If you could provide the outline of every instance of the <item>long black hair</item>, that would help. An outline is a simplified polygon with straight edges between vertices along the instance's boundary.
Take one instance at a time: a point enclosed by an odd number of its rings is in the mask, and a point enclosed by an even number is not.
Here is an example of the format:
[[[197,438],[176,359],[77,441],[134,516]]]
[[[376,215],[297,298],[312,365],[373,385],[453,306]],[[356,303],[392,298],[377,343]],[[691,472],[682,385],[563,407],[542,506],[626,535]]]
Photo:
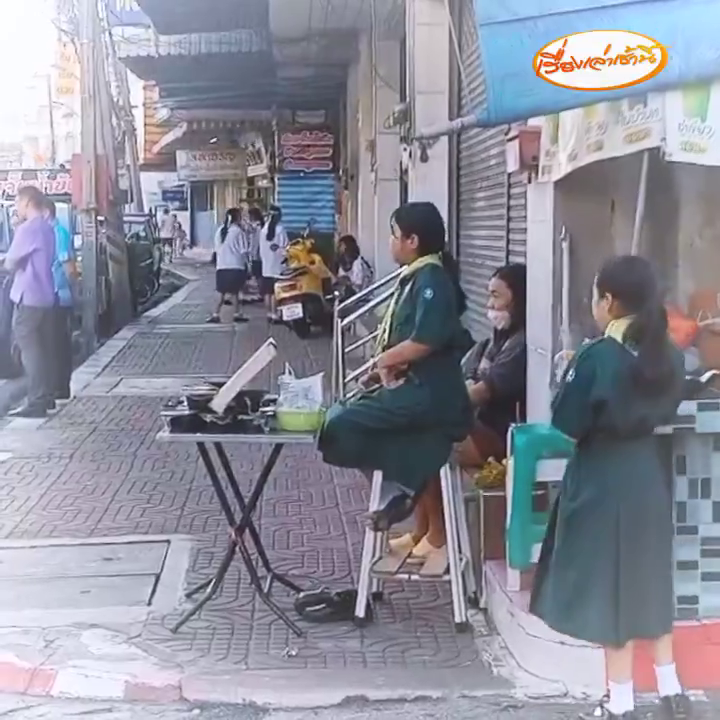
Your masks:
[[[446,234],[445,223],[439,210],[433,203],[425,201],[405,203],[395,210],[391,217],[391,224],[395,223],[405,238],[414,235],[418,238],[418,253],[419,257],[435,254],[441,255],[443,266],[451,278],[455,289],[458,312],[461,316],[467,308],[467,301],[466,296],[460,285],[459,270],[457,263],[446,247]]]
[[[248,217],[252,222],[256,222],[262,225],[264,221],[264,217],[262,212],[259,208],[255,207],[251,207],[248,212]]]
[[[221,243],[225,241],[229,231],[230,225],[239,223],[241,215],[239,208],[229,208],[226,212],[223,224],[220,231],[221,239]]]
[[[275,238],[277,225],[279,224],[282,218],[282,211],[280,207],[274,204],[269,206],[269,214],[270,218],[267,231],[267,238],[268,242],[273,242]]]
[[[625,255],[611,258],[603,264],[596,278],[596,289],[599,297],[609,295],[621,306],[622,311],[633,317],[622,340],[637,352],[635,379],[642,388],[648,392],[660,391],[673,381],[674,367],[668,335],[668,320],[655,272],[647,260],[638,256]]]
[[[352,235],[342,235],[337,243],[338,249],[338,264],[343,270],[348,271],[351,269],[354,263],[361,255],[360,249],[356,238]],[[344,253],[339,250],[344,247]]]
[[[527,302],[527,289],[526,266],[520,263],[511,263],[499,268],[493,273],[492,278],[496,278],[505,283],[511,292],[512,298],[511,325],[509,329],[514,330],[525,328],[526,324]]]

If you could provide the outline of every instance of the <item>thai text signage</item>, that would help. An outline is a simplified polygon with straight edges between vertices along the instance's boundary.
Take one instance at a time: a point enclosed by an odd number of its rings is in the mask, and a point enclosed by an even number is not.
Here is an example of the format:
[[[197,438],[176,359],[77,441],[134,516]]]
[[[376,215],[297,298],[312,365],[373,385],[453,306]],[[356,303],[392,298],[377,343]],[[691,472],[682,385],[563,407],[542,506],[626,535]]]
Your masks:
[[[36,187],[42,192],[50,196],[72,195],[72,178],[70,172],[38,171],[17,170],[4,172],[0,171],[0,198],[13,198],[21,188],[29,186]]]
[[[716,166],[720,165],[720,82],[715,84],[691,85],[666,93],[666,159],[686,163]]]
[[[667,48],[650,36],[622,30],[590,30],[561,37],[543,46],[533,59],[533,67],[538,77],[556,86],[572,90],[596,92],[624,89],[640,84],[658,75],[667,65],[669,57]]]
[[[291,130],[280,134],[278,168],[280,172],[331,172],[334,168],[334,137],[332,133],[326,130]]]
[[[178,179],[182,181],[201,181],[242,179],[246,174],[246,161],[244,149],[218,149],[216,150],[179,150],[176,155]]]

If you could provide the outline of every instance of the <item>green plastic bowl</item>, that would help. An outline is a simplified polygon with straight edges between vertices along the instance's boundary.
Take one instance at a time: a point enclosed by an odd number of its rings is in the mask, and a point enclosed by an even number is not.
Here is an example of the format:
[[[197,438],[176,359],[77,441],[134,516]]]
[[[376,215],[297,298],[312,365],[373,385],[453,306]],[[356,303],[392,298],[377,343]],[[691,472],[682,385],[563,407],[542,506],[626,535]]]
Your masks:
[[[277,426],[279,430],[289,432],[316,432],[321,428],[326,410],[322,409],[316,411],[312,411],[285,409],[277,409],[276,415]]]

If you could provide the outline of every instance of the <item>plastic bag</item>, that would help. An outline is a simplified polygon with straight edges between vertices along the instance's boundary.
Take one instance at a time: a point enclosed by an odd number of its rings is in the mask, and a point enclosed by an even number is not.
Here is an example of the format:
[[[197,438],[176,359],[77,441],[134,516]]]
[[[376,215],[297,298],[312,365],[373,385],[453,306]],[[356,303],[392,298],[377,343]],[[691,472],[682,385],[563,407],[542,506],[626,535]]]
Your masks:
[[[298,378],[290,366],[286,363],[284,373],[278,379],[279,394],[277,408],[282,409],[313,411],[320,410],[323,406],[324,393],[323,388],[324,372],[305,378]]]

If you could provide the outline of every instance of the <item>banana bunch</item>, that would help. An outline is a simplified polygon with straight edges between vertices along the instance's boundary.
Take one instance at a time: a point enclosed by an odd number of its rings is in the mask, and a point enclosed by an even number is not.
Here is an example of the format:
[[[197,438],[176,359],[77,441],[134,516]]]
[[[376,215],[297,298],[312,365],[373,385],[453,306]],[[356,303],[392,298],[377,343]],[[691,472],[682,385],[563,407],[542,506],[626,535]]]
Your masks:
[[[499,462],[494,458],[490,458],[476,475],[475,480],[477,487],[481,489],[493,489],[503,487],[505,483],[507,468],[507,460]]]

